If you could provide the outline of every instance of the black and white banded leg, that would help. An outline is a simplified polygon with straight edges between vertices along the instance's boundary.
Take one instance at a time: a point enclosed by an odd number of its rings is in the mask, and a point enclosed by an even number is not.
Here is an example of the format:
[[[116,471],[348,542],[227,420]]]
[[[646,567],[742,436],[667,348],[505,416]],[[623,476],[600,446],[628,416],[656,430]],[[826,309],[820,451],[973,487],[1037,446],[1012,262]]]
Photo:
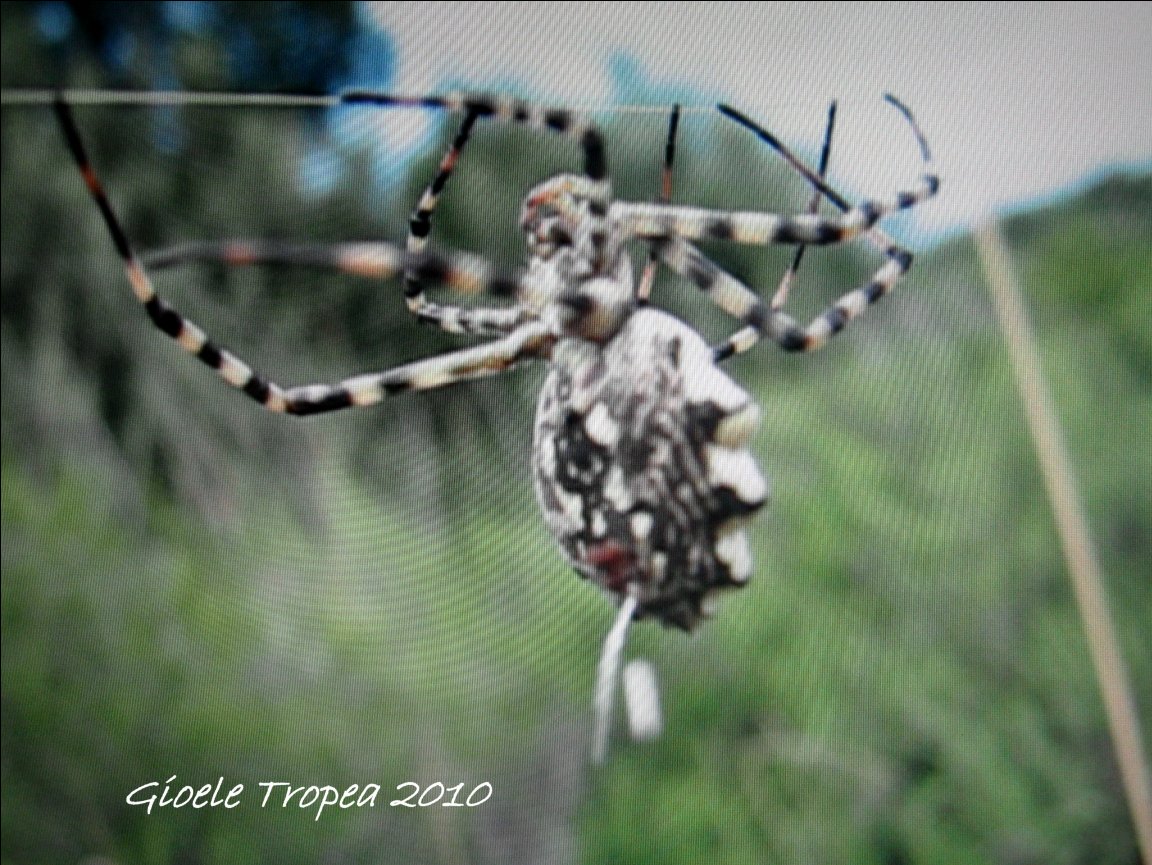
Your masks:
[[[673,187],[673,167],[681,110],[681,105],[673,105],[664,150],[664,158],[661,176],[661,189],[659,203],[667,204],[671,202]],[[648,303],[655,279],[659,258],[657,248],[649,248],[648,257],[636,290],[636,298],[639,305]]]
[[[692,244],[681,237],[671,236],[654,242],[654,250],[670,268],[696,285],[719,307],[747,325],[713,349],[715,361],[721,361],[749,349],[765,334],[783,345],[804,338],[797,325],[779,311],[787,297],[791,282],[801,263],[806,245],[798,245],[791,264],[781,280],[770,305],[764,303],[760,295],[710,260]],[[829,157],[837,104],[833,103],[829,110],[821,156],[821,175],[825,170]],[[819,204],[821,192],[817,190],[809,204],[808,213],[814,215]]]
[[[427,298],[418,268],[405,271],[404,297],[409,310],[422,322],[433,325],[447,332],[485,336],[501,336],[509,333],[528,319],[526,311],[519,307],[487,308],[470,308],[433,302]],[[441,159],[436,175],[424,191],[409,220],[409,230],[406,241],[406,250],[413,255],[424,253],[431,233],[433,215],[470,137],[474,124],[481,115],[469,109],[448,150]]]
[[[808,247],[800,244],[795,251],[793,260],[783,276],[770,302],[770,308],[774,311],[782,309],[787,302],[791,287]],[[818,177],[825,178],[829,161],[837,111],[837,104],[834,100],[829,106],[824,137],[819,162]],[[810,214],[817,214],[822,196],[821,190],[817,189],[813,194],[806,212]]]
[[[665,263],[694,283],[725,311],[747,324],[716,350],[718,360],[748,350],[766,335],[787,351],[811,351],[819,348],[870,305],[888,293],[911,266],[912,254],[877,233],[876,225],[884,216],[913,207],[937,194],[939,179],[931,170],[931,159],[924,138],[907,107],[889,97],[911,124],[927,167],[913,188],[900,191],[890,199],[866,201],[854,206],[786,150],[775,137],[764,131],[765,140],[784,153],[812,185],[844,212],[836,218],[811,213],[789,216],[753,211],[721,211],[690,207],[618,203],[615,209],[623,231],[656,244]],[[846,242],[862,235],[881,245],[886,261],[865,284],[845,294],[804,328],[780,309],[770,309],[752,291],[694,249],[689,241],[712,240],[752,245],[831,245]],[[763,132],[742,114],[723,105],[720,110],[742,124]]]
[[[583,175],[571,178],[574,187],[571,191],[587,201],[587,211],[580,216],[589,223],[586,228],[591,260],[598,264],[603,261],[604,251],[609,239],[608,211],[612,196],[603,135],[593,123],[583,116],[564,108],[550,108],[510,98],[463,93],[451,93],[440,96],[407,96],[364,90],[352,90],[340,94],[342,103],[352,105],[424,107],[474,114],[480,118],[515,124],[564,136],[578,142],[583,155]]]
[[[332,384],[317,384],[285,388],[261,375],[233,353],[215,344],[201,328],[164,302],[157,293],[145,267],[133,249],[89,159],[67,104],[57,99],[55,109],[69,147],[89,191],[99,209],[119,255],[136,299],[142,304],[154,325],[214,371],[227,383],[272,412],[307,415],[378,403],[387,395],[410,390],[423,390],[498,373],[527,358],[548,355],[556,336],[541,322],[531,323],[494,342],[397,367],[386,371],[361,375]],[[248,265],[270,261],[312,265],[386,279],[408,273],[470,293],[485,292],[514,296],[528,290],[523,275],[498,275],[484,259],[459,253],[442,256],[408,252],[388,243],[371,243],[324,246],[234,241],[222,243],[190,244],[157,256],[154,267],[201,259]]]
[[[870,306],[890,292],[895,285],[909,270],[913,257],[911,252],[897,244],[876,226],[883,216],[913,207],[934,196],[939,190],[939,178],[933,169],[931,152],[923,133],[909,108],[891,94],[885,94],[885,100],[899,111],[911,128],[917,142],[925,168],[914,187],[899,192],[890,200],[864,202],[854,206],[824,180],[827,150],[822,153],[820,171],[814,173],[777,137],[737,110],[726,105],[718,106],[723,114],[751,131],[775,150],[814,187],[817,196],[822,194],[842,212],[842,218],[824,223],[846,227],[862,222],[863,228],[851,230],[851,236],[861,234],[888,259],[866,284],[844,294],[805,328],[800,328],[792,318],[780,312],[783,302],[773,304],[773,313],[777,320],[773,328],[779,336],[774,338],[785,350],[806,352],[818,349]],[[834,120],[834,105],[829,118],[829,126]]]

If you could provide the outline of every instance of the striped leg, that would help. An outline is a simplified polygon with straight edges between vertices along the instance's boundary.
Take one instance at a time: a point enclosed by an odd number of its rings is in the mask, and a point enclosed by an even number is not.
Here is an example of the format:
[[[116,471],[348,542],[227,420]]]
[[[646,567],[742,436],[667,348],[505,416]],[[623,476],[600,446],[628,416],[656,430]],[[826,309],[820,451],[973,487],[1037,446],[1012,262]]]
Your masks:
[[[784,337],[777,340],[786,350],[811,351],[822,346],[849,322],[890,291],[911,266],[912,253],[898,245],[876,226],[874,219],[863,235],[888,259],[868,283],[844,295],[803,329],[799,329],[790,317],[784,316],[777,329]],[[775,136],[738,111],[726,105],[719,106],[720,111],[751,131],[775,150],[814,187],[817,193],[825,195],[843,214],[846,220],[862,210],[891,212],[909,208],[935,195],[939,187],[939,178],[932,169],[932,157],[927,141],[909,108],[890,93],[883,98],[900,112],[911,127],[920,150],[925,169],[915,188],[898,193],[890,202],[868,202],[853,206],[824,180],[824,153],[819,174],[813,172]]]
[[[775,311],[783,308],[786,303],[792,283],[803,259],[807,246],[801,245],[796,249],[792,263],[784,274],[770,303],[770,308]],[[834,100],[829,106],[824,139],[819,162],[818,173],[821,178],[825,178],[830,155],[830,150],[837,109],[837,104]],[[818,188],[813,194],[806,212],[812,214],[817,214],[822,195]]]
[[[772,134],[738,111],[726,105],[719,105],[720,112],[747,128],[775,149],[813,186],[842,211],[840,217],[826,218],[813,214],[789,216],[751,211],[728,212],[697,208],[618,202],[613,209],[621,227],[634,237],[653,239],[675,235],[688,240],[718,240],[751,245],[796,244],[830,245],[845,242],[863,234],[868,235],[883,248],[893,245],[874,227],[883,217],[912,207],[934,196],[939,189],[939,178],[931,169],[931,156],[925,139],[908,108],[890,94],[885,99],[900,111],[911,126],[919,144],[926,169],[912,188],[898,192],[891,199],[868,201],[853,205],[802,162]]]
[[[205,241],[185,243],[141,254],[139,262],[150,271],[159,271],[197,262],[214,262],[234,267],[270,265],[287,265],[309,267],[372,279],[387,280],[407,273],[425,281],[442,284],[460,293],[469,295],[490,294],[499,297],[514,297],[535,289],[525,273],[519,272],[500,272],[485,258],[460,251],[410,253],[391,243],[378,241],[320,244],[265,240],[232,239],[223,241]]]
[[[654,241],[653,246],[662,261],[677,274],[689,280],[723,311],[743,322],[745,326],[730,338],[713,349],[714,359],[718,362],[748,350],[767,332],[770,336],[771,311],[757,293],[713,262],[686,240],[673,236]]]
[[[799,245],[791,264],[781,280],[770,306],[766,307],[758,294],[718,266],[691,244],[681,238],[672,237],[655,242],[652,251],[677,273],[691,281],[724,311],[744,322],[746,326],[713,349],[715,359],[720,362],[737,353],[748,350],[767,333],[777,339],[787,341],[789,319],[775,315],[785,302],[792,280],[800,265],[806,245]],[[832,103],[829,110],[820,165],[821,175],[825,171],[829,157],[837,104]],[[821,196],[818,190],[809,204],[808,211],[815,214]],[[670,158],[666,156],[666,177],[670,179]]]
[[[665,239],[661,255],[673,267],[693,281],[727,311],[745,320],[748,325],[714,350],[718,361],[748,349],[765,334],[789,351],[809,351],[817,349],[873,303],[888,293],[911,266],[912,255],[874,227],[882,216],[911,207],[937,194],[939,178],[927,169],[913,189],[901,192],[888,201],[870,201],[854,206],[803,163],[772,135],[732,108],[721,106],[720,111],[748,128],[780,152],[818,191],[828,197],[843,213],[838,219],[825,219],[813,214],[789,217],[753,212],[724,213],[696,208],[661,207],[657,205],[616,204],[621,224],[636,236]],[[784,302],[779,289],[769,315],[746,299],[747,288],[712,263],[685,241],[695,239],[710,239],[752,244],[784,243],[825,245],[847,241],[862,234],[879,247],[887,259],[868,283],[844,295],[803,329],[779,308]],[[890,95],[885,98],[903,114],[915,133],[926,166],[931,167],[931,156],[925,139],[908,108]]]
[[[817,190],[823,194],[845,214],[855,209],[846,199],[809,168],[777,137],[742,113],[728,105],[720,104],[717,109],[723,114],[751,131],[776,151]],[[926,138],[909,108],[892,94],[885,94],[884,99],[901,113],[909,124],[917,141],[925,169],[915,189],[898,194],[894,210],[910,207],[936,194],[939,186],[939,179],[932,169],[932,157]]]
[[[939,184],[934,175],[924,175],[913,189],[901,191],[889,200],[866,201],[846,209],[839,217],[824,217],[816,214],[784,215],[754,211],[722,211],[703,208],[624,202],[615,202],[612,212],[622,229],[631,237],[654,240],[675,236],[692,241],[702,240],[723,241],[749,245],[834,245],[852,240],[871,231],[882,218],[915,205],[935,195]],[[828,197],[839,207],[843,199]],[[819,190],[827,195],[825,184]]]
[[[769,330],[777,334],[776,340],[794,341],[797,337],[791,319],[777,315],[786,304],[792,283],[804,257],[808,245],[798,245],[792,261],[782,278],[768,306],[775,318],[769,321]],[[750,325],[714,348],[714,356],[720,360],[751,347],[760,339],[761,333]],[[824,139],[821,151],[818,172],[821,179],[825,176],[830,156],[831,144],[838,104],[834,101],[829,105]],[[810,214],[817,214],[822,192],[818,188],[813,194],[806,212]]]
[[[849,321],[886,293],[910,266],[911,255],[888,241],[883,248],[888,260],[866,285],[846,294],[803,329],[783,311],[791,283],[807,245],[799,245],[791,266],[785,274],[767,310],[751,290],[722,270],[686,241],[679,239],[664,245],[663,256],[673,269],[690,279],[724,309],[748,324],[713,351],[718,361],[747,350],[765,334],[789,351],[810,351],[822,346]],[[823,177],[827,168],[837,106],[833,102],[829,110],[819,169],[815,175],[789,152],[788,157],[807,178],[810,174],[819,184],[808,207],[809,214],[814,214],[824,191]],[[842,209],[852,209],[844,202]]]
[[[787,351],[807,352],[820,348],[851,320],[857,317],[871,304],[886,294],[911,265],[910,253],[894,254],[866,284],[847,293],[805,327],[800,327],[792,317],[780,310],[771,308],[751,289],[710,260],[691,244],[680,238],[670,238],[657,245],[661,259],[676,272],[691,281],[722,309],[745,323],[744,327],[713,349],[716,362],[748,350],[766,335]]]
[[[858,317],[871,305],[890,292],[892,288],[907,271],[912,263],[912,254],[894,246],[885,251],[888,259],[867,283],[842,295],[835,303],[818,315],[805,327],[801,328],[791,317],[779,310],[774,310],[768,334],[786,351],[807,352],[822,348],[831,337],[839,333],[849,322]]]
[[[748,129],[775,150],[818,191],[826,195],[833,204],[846,214],[853,209],[846,199],[824,181],[823,172],[816,175],[777,137],[740,112],[726,105],[719,105],[719,110],[728,117]],[[921,177],[917,189],[897,195],[897,202],[908,208],[935,194],[939,186],[939,177],[931,170],[932,162],[931,152],[925,137],[909,108],[891,94],[885,94],[885,100],[899,111],[909,124],[917,141],[926,170]],[[895,245],[879,228],[873,227],[865,234],[877,249],[884,252]],[[912,199],[917,193],[921,193],[920,197]],[[926,189],[928,194],[922,194]]]
[[[427,299],[418,270],[406,270],[404,282],[405,301],[410,311],[421,321],[453,333],[494,336],[505,335],[528,319],[528,315],[524,310],[516,308],[492,309],[474,309],[436,303]],[[471,133],[472,128],[480,115],[474,111],[469,110],[449,149],[442,159],[436,175],[424,192],[410,219],[406,248],[409,253],[420,254],[424,252],[431,231],[433,214]]]
[[[447,256],[425,252],[433,212],[478,115],[469,112],[450,149],[441,162],[436,177],[426,189],[410,219],[406,255],[387,242],[320,244],[238,240],[188,243],[143,254],[143,263],[153,271],[197,261],[213,261],[232,266],[283,264],[315,267],[368,278],[387,279],[396,276],[400,267],[404,273],[406,306],[422,321],[433,324],[449,332],[496,336],[507,334],[527,320],[528,315],[519,308],[467,308],[432,303],[424,294],[424,281],[443,283],[461,293],[475,294],[487,291],[498,296],[515,296],[522,285],[518,279],[497,275],[483,258],[458,252]]]
[[[542,324],[529,322],[501,340],[381,372],[360,376],[335,384],[284,388],[260,375],[234,354],[212,342],[205,332],[159,298],[144,266],[135,253],[89,159],[67,104],[57,99],[55,107],[67,144],[122,260],[133,292],[156,327],[216,372],[228,384],[240,390],[269,410],[293,414],[310,414],[379,402],[385,395],[411,389],[426,389],[500,372],[524,358],[546,354],[554,340]],[[373,277],[390,277],[413,271],[420,279],[436,280],[464,291],[515,294],[533,289],[523,277],[494,275],[488,262],[475,256],[412,254],[384,242],[328,246],[241,242],[190,244],[157,257],[162,266],[206,258],[241,265],[271,261],[315,265]]]
[[[608,173],[603,136],[593,123],[566,109],[541,107],[520,100],[474,94],[452,93],[441,96],[413,97],[369,91],[351,90],[340,95],[344,104],[359,105],[423,107],[467,112],[481,117],[525,126],[566,136],[578,142],[583,152],[584,162],[583,170],[585,184],[579,193],[589,201],[588,216],[595,222],[588,231],[592,260],[600,261],[608,238],[607,217],[612,194]]]
[[[539,322],[532,322],[495,341],[404,365],[386,371],[361,375],[333,384],[316,384],[283,389],[269,382],[269,397],[260,401],[267,409],[299,415],[307,415],[354,407],[373,405],[381,401],[387,396],[411,390],[426,390],[493,375],[506,370],[526,359],[547,357],[556,339],[547,326]]]
[[[715,360],[722,361],[735,354],[748,350],[766,334],[785,345],[793,341],[802,333],[789,317],[777,314],[786,301],[792,280],[800,265],[806,245],[799,245],[790,266],[782,278],[770,306],[766,307],[758,294],[715,264],[691,244],[681,238],[666,238],[653,244],[653,254],[663,260],[674,271],[691,281],[724,311],[744,322],[746,326],[713,349]],[[827,168],[837,106],[833,102],[829,110],[820,164],[821,176]],[[674,133],[670,132],[668,151],[666,155],[665,190],[670,188],[670,167]],[[810,214],[815,214],[821,195],[818,189],[807,207]]]
[[[679,104],[673,106],[665,146],[660,199],[661,204],[670,204],[672,193],[673,177],[672,173],[681,108]],[[644,305],[648,302],[654,282],[659,255],[657,248],[650,248],[645,268],[637,285],[636,294],[639,303]]]
[[[572,138],[580,144],[584,155],[584,173],[591,181],[601,184],[605,205],[610,195],[603,137],[595,126],[566,109],[541,107],[520,100],[474,94],[452,93],[441,96],[412,97],[369,91],[354,90],[341,93],[341,101],[346,104],[359,105],[427,107],[472,113],[480,117],[524,125],[536,129],[554,132]]]

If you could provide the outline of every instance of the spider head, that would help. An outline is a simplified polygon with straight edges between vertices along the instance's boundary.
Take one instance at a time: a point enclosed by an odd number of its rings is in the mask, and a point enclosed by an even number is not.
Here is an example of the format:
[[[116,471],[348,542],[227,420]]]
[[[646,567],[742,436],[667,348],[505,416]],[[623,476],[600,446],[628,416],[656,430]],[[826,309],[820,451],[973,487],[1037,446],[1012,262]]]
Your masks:
[[[530,253],[534,258],[548,259],[562,248],[579,248],[596,225],[602,227],[605,219],[604,214],[594,215],[594,203],[605,201],[604,184],[582,175],[562,174],[547,180],[533,188],[524,199],[520,217],[521,228],[525,233]]]
[[[529,192],[522,207],[521,222],[533,260],[530,269],[542,288],[542,305],[548,305],[556,332],[595,342],[606,342],[616,333],[636,306],[630,260],[623,252],[621,243],[609,228],[606,185],[582,175],[562,174],[541,183]]]

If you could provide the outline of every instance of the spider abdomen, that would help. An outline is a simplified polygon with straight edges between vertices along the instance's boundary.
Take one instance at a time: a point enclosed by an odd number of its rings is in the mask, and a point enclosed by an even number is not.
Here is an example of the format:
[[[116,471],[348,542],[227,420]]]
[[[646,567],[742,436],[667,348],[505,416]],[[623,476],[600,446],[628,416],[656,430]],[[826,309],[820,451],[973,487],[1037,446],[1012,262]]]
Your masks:
[[[708,611],[708,598],[715,590],[743,585],[751,575],[752,561],[742,523],[768,500],[768,485],[746,445],[755,429],[759,410],[746,392],[714,364],[711,349],[697,333],[672,315],[646,308],[630,316],[616,335],[604,344],[571,337],[556,343],[552,368],[540,395],[536,419],[533,462],[537,495],[548,525],[575,570],[618,598],[634,592],[639,602],[637,617],[652,616],[667,624],[691,631]]]

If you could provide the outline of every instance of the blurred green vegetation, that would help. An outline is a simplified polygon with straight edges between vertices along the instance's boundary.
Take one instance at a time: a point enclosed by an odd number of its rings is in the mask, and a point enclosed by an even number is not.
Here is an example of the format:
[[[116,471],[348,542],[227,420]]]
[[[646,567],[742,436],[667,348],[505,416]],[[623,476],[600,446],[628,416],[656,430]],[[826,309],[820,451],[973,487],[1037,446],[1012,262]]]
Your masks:
[[[612,608],[564,567],[535,510],[527,461],[538,369],[396,401],[376,410],[302,421],[266,416],[154,332],[130,296],[115,256],[45,109],[4,110],[2,149],[3,482],[2,853],[4,863],[512,862],[1132,865],[1138,859],[1082,631],[1002,345],[968,239],[949,241],[919,259],[907,285],[817,357],[786,357],[767,346],[730,366],[761,400],[765,418],[754,447],[777,490],[772,507],[752,525],[758,573],[696,636],[636,627],[628,653],[652,658],[661,675],[667,733],[654,744],[630,745],[618,729],[606,768],[588,767],[591,681]],[[1074,200],[1005,223],[1087,506],[1145,726],[1152,715],[1152,658],[1141,635],[1152,618],[1152,458],[1136,437],[1152,425],[1152,177],[1117,175]],[[397,239],[438,154],[412,164],[395,195],[374,182],[380,155],[343,144],[308,112],[89,108],[76,111],[106,185],[140,248],[221,236]],[[396,286],[282,269],[229,271],[202,266],[163,276],[160,289],[227,344],[284,381],[328,380],[448,349],[459,341],[414,325]],[[567,143],[483,126],[462,162],[437,221],[435,241],[518,262],[517,203],[530,184],[575,162]],[[766,153],[714,117],[687,120],[677,170],[677,199],[716,206],[794,208],[808,196]],[[43,47],[31,27],[36,3],[3,6],[3,85],[152,80],[108,73],[95,51]],[[608,123],[613,171],[621,197],[650,198],[658,188],[663,117]],[[130,789],[177,775],[176,784],[245,783],[240,808],[144,810],[124,803]],[[384,787],[373,809],[260,808],[260,781]],[[813,311],[876,265],[864,250],[810,252],[796,302]],[[402,781],[493,784],[494,796],[478,809],[388,808]],[[186,34],[172,44],[185,87],[220,86],[220,48]],[[754,285],[773,287],[789,252],[715,249],[718,259]],[[715,337],[731,325],[676,281],[663,276],[656,295]],[[328,189],[300,167],[318,153],[339,163],[338,183]]]

